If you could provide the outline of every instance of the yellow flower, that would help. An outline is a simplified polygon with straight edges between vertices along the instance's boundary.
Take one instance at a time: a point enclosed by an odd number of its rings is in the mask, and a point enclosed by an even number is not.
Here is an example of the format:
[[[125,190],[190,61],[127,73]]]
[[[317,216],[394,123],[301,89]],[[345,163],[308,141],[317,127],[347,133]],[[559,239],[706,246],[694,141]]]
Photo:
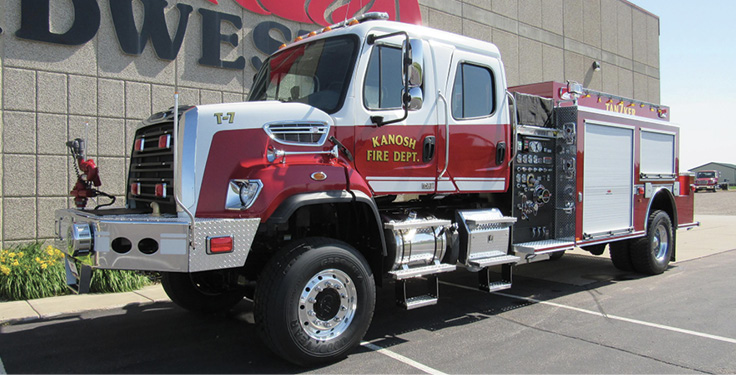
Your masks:
[[[13,252],[10,252],[8,255],[8,257],[13,258],[17,255]]]
[[[4,265],[0,265],[0,272],[2,272],[6,276],[10,274],[11,270],[10,268]]]
[[[24,252],[20,252],[17,254],[19,258],[22,258],[24,256]]]
[[[45,269],[44,270],[48,267],[48,265],[44,263],[44,264],[41,265],[41,269]]]
[[[41,263],[42,262],[40,258],[38,256],[37,258],[36,256],[35,261]]]
[[[19,266],[19,262],[17,260],[15,261],[10,265],[15,266]]]
[[[50,245],[48,248],[47,246],[46,252],[49,256],[53,256],[54,254],[54,252],[53,247],[52,249]]]

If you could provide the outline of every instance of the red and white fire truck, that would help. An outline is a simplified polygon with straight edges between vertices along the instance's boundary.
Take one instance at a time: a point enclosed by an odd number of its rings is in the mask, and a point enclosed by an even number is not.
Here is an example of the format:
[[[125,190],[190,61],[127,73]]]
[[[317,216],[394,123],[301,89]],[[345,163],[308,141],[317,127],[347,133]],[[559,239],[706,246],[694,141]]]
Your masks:
[[[668,122],[666,107],[586,89],[577,84],[547,82],[508,89],[501,54],[493,44],[425,27],[385,21],[382,14],[368,14],[307,35],[274,53],[256,76],[247,102],[175,107],[149,117],[137,131],[131,159],[125,208],[84,209],[84,202],[98,191],[82,176],[74,192],[80,207],[56,212],[59,241],[70,257],[90,254],[95,268],[162,272],[162,285],[174,303],[192,311],[213,312],[229,309],[245,296],[254,299],[255,319],[262,339],[274,352],[295,363],[310,364],[342,358],[360,342],[372,319],[377,286],[395,283],[398,303],[408,310],[438,302],[438,274],[462,268],[478,273],[481,288],[490,292],[511,287],[512,268],[534,261],[557,257],[577,246],[599,256],[608,243],[613,265],[622,270],[658,275],[676,258],[676,229],[694,227],[692,177],[678,175],[679,129]],[[72,284],[84,290],[90,270],[67,262]],[[409,295],[418,286],[428,290]]]
[[[702,171],[695,171],[695,183],[694,187],[696,192],[703,190],[710,190],[715,193],[719,187],[720,172],[715,170],[704,170]]]

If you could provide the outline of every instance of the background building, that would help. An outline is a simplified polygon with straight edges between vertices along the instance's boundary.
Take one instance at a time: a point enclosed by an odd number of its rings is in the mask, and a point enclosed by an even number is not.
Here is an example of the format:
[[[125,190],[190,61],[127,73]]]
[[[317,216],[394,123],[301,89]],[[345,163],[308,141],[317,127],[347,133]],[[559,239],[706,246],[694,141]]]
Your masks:
[[[316,29],[318,25],[291,21],[279,16],[259,14],[239,4],[270,4],[290,14],[304,6],[306,0],[264,0],[256,1],[209,0],[125,0],[0,0],[0,109],[2,145],[0,220],[2,246],[53,237],[53,212],[74,205],[68,195],[76,176],[64,142],[77,137],[87,137],[89,154],[100,166],[104,191],[119,196],[118,201],[122,205],[133,131],[143,118],[173,105],[173,92],[178,89],[182,104],[202,104],[244,100],[256,69],[267,54],[301,32]],[[500,48],[510,85],[549,81],[575,80],[599,91],[659,103],[659,17],[623,0],[418,0],[421,17],[425,25],[493,42]],[[336,0],[320,13],[338,20],[340,11],[359,1]],[[370,4],[409,4],[417,0],[375,1]],[[600,62],[600,71],[593,70],[593,61]]]
[[[736,186],[736,164],[721,163],[715,162],[711,162],[691,169],[689,171],[694,173],[694,172],[710,170],[715,170],[720,172],[719,184],[727,183],[730,186]]]

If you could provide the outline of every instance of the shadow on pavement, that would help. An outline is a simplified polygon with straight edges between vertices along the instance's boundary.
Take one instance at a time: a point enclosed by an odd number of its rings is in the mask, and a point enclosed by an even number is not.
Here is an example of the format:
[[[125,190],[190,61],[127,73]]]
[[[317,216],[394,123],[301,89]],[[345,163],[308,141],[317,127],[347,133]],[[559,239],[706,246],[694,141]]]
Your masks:
[[[201,315],[190,313],[170,303],[158,303],[146,305],[130,305],[122,309],[82,313],[0,327],[0,355],[8,373],[298,373],[311,370],[291,365],[273,354],[261,344],[253,325],[252,302],[245,300],[227,314]],[[387,281],[378,291],[377,303],[372,325],[365,338],[386,349],[406,341],[398,336],[417,330],[439,331],[448,328],[471,324],[531,304],[525,301],[441,284],[439,305],[411,311],[403,310],[395,306],[392,282]],[[513,289],[504,292],[524,297],[546,300],[581,292],[640,276],[617,271],[606,257],[573,256],[567,255],[560,260],[528,265],[519,268],[528,267],[516,273]],[[477,283],[477,274],[461,271],[440,276],[442,281],[474,288]],[[369,350],[361,346],[352,355]],[[590,282],[579,283],[580,278]]]

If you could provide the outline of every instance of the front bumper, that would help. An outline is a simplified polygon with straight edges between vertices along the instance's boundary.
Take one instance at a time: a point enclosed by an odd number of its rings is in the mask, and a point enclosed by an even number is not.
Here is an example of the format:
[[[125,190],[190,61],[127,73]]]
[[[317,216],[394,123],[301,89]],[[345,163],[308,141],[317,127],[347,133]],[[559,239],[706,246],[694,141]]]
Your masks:
[[[55,211],[56,221],[55,226],[57,247],[71,257],[77,257],[89,255],[94,268],[108,269],[174,272],[193,272],[240,267],[244,265],[254,237],[260,223],[260,219],[196,219],[193,228],[187,218],[169,217],[156,217],[149,214],[128,213],[124,210],[116,209],[93,211],[84,211],[72,209],[64,209]],[[207,246],[209,238],[232,236],[232,251],[224,253],[210,253]]]

